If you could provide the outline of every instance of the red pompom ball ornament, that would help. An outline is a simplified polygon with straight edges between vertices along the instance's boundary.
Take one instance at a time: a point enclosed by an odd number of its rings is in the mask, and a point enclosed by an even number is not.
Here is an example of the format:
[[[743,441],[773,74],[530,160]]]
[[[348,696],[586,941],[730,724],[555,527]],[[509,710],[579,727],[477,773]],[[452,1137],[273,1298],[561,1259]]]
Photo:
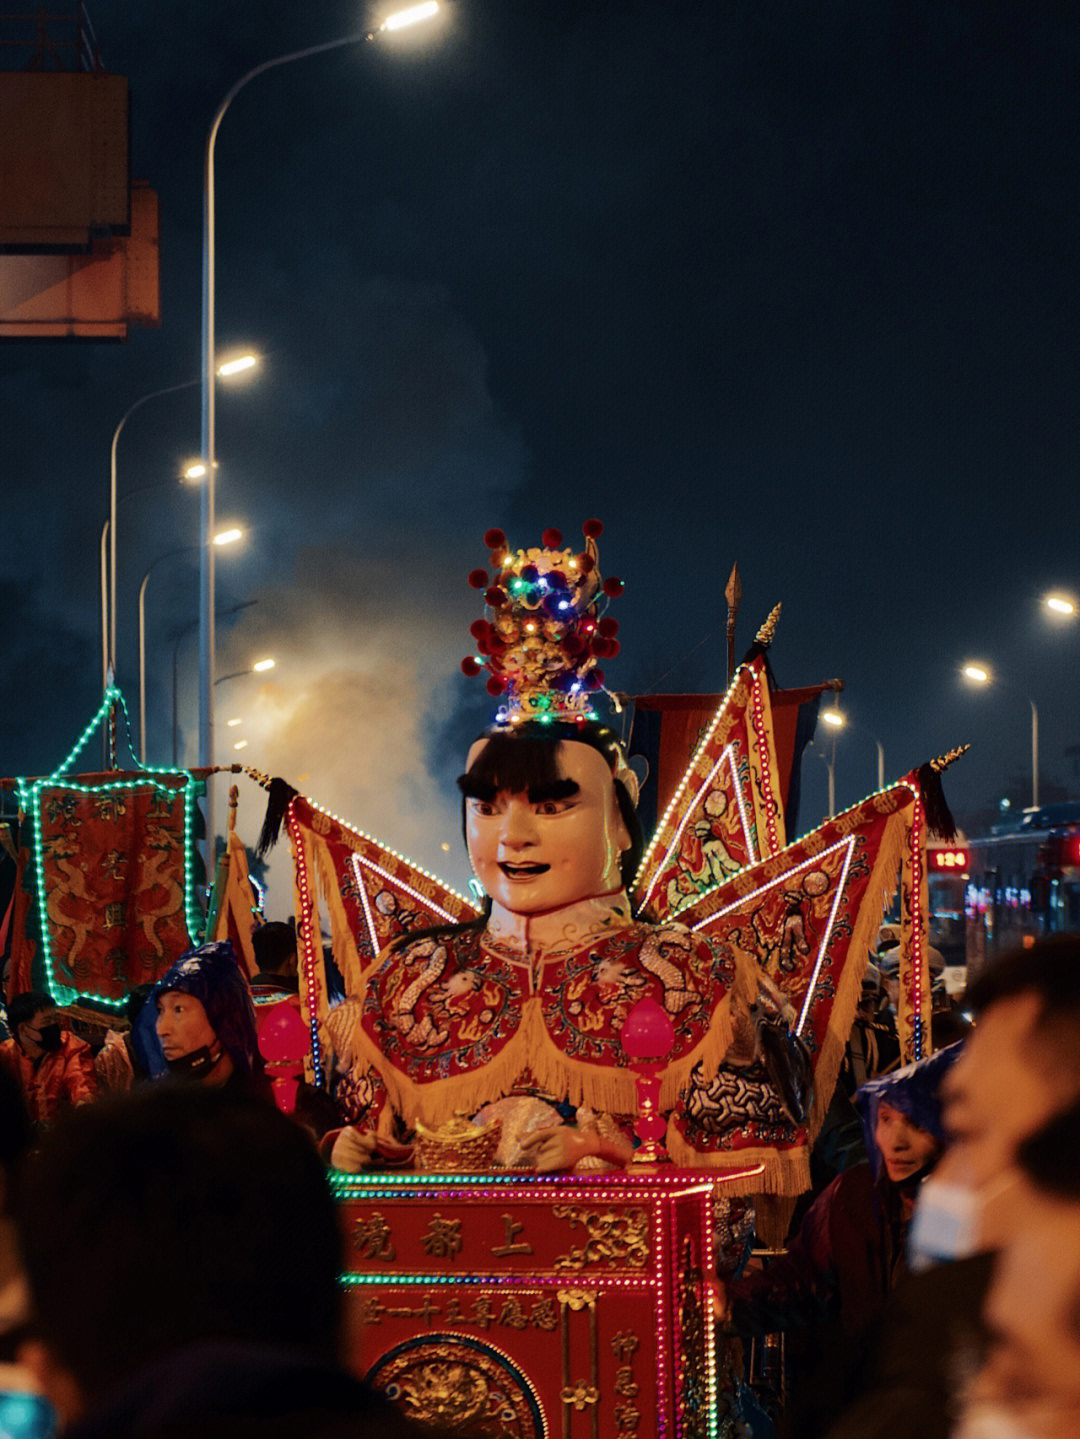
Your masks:
[[[461,669],[464,674],[469,677],[476,677],[481,671],[482,667],[475,657],[470,655],[464,658],[461,662]]]
[[[603,593],[609,597],[618,597],[623,593],[625,588],[624,584],[620,579],[613,577],[609,577],[603,581],[602,587]]]
[[[489,634],[491,627],[490,622],[481,618],[472,622],[469,628],[469,632],[476,638],[485,638]]]
[[[484,543],[487,548],[493,550],[503,549],[507,547],[507,540],[503,531],[499,528],[492,528],[484,533]]]
[[[607,638],[613,638],[618,633],[619,623],[616,619],[609,617],[605,617],[599,620],[598,629],[600,634]]]
[[[605,676],[602,670],[596,668],[591,671],[587,678],[592,688],[600,688],[604,685]]]
[[[506,686],[505,681],[495,676],[493,676],[488,679],[486,686],[487,692],[494,697],[499,696],[504,693]]]
[[[508,598],[506,591],[497,585],[492,585],[485,592],[484,596],[486,603],[494,608],[500,607],[505,604]]]
[[[548,528],[542,534],[542,543],[545,548],[552,549],[560,549],[563,543],[563,537],[560,530],[553,528]]]
[[[618,656],[621,650],[621,643],[616,639],[608,639],[607,644],[606,658],[614,658]]]
[[[595,561],[593,557],[587,553],[583,553],[578,556],[578,568],[582,574],[587,575],[591,573],[595,568]]]
[[[488,576],[486,570],[477,568],[470,572],[467,578],[468,585],[475,589],[483,589],[488,583]]]
[[[597,539],[602,535],[604,527],[602,522],[596,518],[591,518],[584,523],[582,529],[585,536],[591,539]]]

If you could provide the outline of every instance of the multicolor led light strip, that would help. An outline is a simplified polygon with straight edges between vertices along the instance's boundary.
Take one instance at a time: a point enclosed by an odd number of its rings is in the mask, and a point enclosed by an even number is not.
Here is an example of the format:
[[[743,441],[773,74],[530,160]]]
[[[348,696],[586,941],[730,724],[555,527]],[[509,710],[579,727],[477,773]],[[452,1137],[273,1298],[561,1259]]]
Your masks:
[[[53,999],[60,1006],[86,998],[115,1010],[121,1009],[126,1001],[65,985],[55,974],[57,960],[50,941],[44,861],[41,804],[41,796],[46,789],[61,788],[87,795],[143,791],[150,785],[174,798],[181,786],[154,785],[155,778],[183,778],[186,782],[182,789],[184,804],[184,883],[185,917],[189,938],[195,939],[199,934],[203,917],[196,900],[193,880],[194,852],[195,777],[190,771],[178,768],[146,768],[135,756],[131,741],[130,719],[123,696],[117,688],[109,687],[97,712],[87,725],[63,763],[49,776],[35,780],[17,779],[17,790],[20,809],[31,817],[33,829],[35,878],[38,911],[46,984]],[[144,777],[135,780],[106,782],[99,785],[81,785],[68,778],[66,773],[75,762],[100,724],[108,721],[110,710],[118,702],[123,712],[128,743],[135,764]]]
[[[753,722],[760,758],[763,791],[768,798],[766,805],[766,825],[770,856],[775,856],[781,848],[777,831],[775,814],[771,802],[773,792],[769,759],[768,735],[764,720],[764,708],[762,698],[762,678],[759,671],[751,670],[752,688]]]
[[[302,828],[294,813],[294,802],[290,801],[286,814],[286,822],[295,858],[295,872],[301,912],[298,917],[298,932],[304,953],[304,987],[302,1000],[306,1002],[311,1040],[312,1070],[315,1085],[321,1086],[323,1077],[317,1015],[319,988],[314,936],[316,908],[306,861]]]
[[[912,1044],[913,1056],[916,1061],[923,1057],[924,1039],[923,990],[923,925],[922,921],[923,845],[924,806],[920,790],[915,786],[912,825],[911,857],[912,867],[912,954],[909,999],[912,1015]]]

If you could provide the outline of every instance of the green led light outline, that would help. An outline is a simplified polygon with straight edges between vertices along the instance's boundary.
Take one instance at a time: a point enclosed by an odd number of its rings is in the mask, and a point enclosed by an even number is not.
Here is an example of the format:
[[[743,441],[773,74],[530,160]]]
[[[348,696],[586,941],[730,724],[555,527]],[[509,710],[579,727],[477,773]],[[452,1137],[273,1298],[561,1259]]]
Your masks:
[[[80,794],[95,794],[143,790],[158,777],[184,777],[184,892],[185,916],[189,937],[197,937],[201,918],[195,899],[193,879],[194,796],[195,778],[189,770],[178,768],[151,768],[143,766],[135,755],[131,744],[130,719],[125,701],[119,689],[109,686],[98,710],[60,766],[49,776],[33,781],[18,778],[17,789],[20,808],[31,816],[34,839],[34,860],[38,915],[47,987],[54,1001],[61,1006],[85,997],[118,1011],[126,1001],[72,988],[55,978],[56,958],[50,944],[44,876],[41,794],[47,788],[62,787]],[[145,777],[131,781],[117,781],[96,786],[78,785],[65,776],[115,702],[119,702],[123,711],[129,750],[135,765]],[[175,798],[176,789],[170,786],[153,785]]]

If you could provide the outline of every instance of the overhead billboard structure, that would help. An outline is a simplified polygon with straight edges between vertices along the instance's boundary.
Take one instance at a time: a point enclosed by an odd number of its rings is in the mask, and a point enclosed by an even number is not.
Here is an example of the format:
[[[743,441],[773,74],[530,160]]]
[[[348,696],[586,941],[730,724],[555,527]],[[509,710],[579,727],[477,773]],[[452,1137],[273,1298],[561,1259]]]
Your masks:
[[[160,324],[158,207],[156,194],[145,185],[131,183],[129,159],[129,97],[127,79],[95,69],[87,71],[37,70],[0,73],[0,271],[0,338],[125,338],[130,324]]]

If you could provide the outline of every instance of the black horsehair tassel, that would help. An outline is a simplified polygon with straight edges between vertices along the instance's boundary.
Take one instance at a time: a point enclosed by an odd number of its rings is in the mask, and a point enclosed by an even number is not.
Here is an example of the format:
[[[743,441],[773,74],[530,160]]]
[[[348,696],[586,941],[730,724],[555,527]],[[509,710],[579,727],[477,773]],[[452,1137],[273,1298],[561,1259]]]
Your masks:
[[[964,744],[921,766],[916,774],[922,795],[927,827],[934,835],[947,842],[955,840],[957,833],[956,825],[945,799],[941,778],[942,772],[970,748],[970,744]]]

